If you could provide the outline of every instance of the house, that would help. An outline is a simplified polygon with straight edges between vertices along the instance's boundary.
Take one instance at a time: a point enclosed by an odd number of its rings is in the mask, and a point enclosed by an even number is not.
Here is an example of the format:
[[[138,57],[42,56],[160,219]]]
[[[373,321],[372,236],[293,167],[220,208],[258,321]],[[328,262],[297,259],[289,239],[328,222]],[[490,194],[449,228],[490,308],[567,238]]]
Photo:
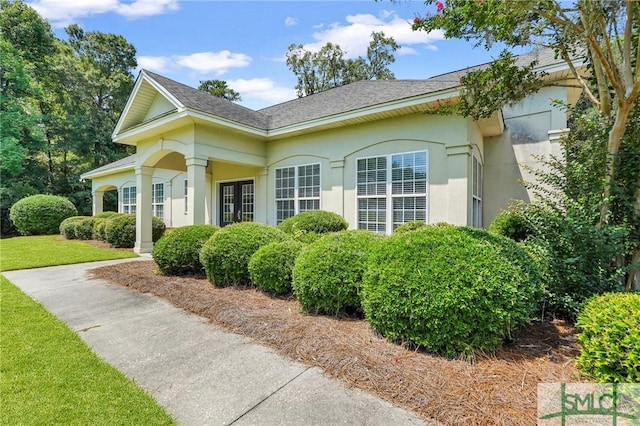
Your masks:
[[[530,200],[531,196],[519,181],[528,177],[526,166],[533,164],[532,154],[558,153],[557,135],[567,127],[566,112],[552,104],[551,99],[574,103],[580,92],[567,83],[572,77],[566,64],[547,50],[520,56],[522,62],[537,56],[540,70],[546,71],[548,84],[536,94],[479,122],[462,116],[425,114],[425,110],[439,101],[456,101],[460,78],[468,69],[420,80],[361,81],[255,111],[208,94],[145,70],[141,71],[113,133],[113,142],[136,146],[136,154],[83,174],[82,178],[92,181],[93,213],[102,212],[104,191],[118,191],[118,211],[137,214],[136,252],[148,252],[152,250],[151,215],[159,216],[170,227],[207,223],[223,226],[238,221],[256,221],[274,225],[302,211],[320,209],[340,213],[352,227],[388,234],[403,222],[418,220],[484,227],[513,199]]]

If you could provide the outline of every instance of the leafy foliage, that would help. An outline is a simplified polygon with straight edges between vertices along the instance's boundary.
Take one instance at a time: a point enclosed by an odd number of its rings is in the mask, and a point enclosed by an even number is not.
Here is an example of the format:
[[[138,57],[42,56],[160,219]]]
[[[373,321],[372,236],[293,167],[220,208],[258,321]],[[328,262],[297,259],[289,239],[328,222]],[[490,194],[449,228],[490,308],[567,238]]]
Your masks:
[[[52,195],[39,194],[24,198],[16,202],[10,209],[10,217],[13,222],[20,233],[24,235],[40,235],[55,234],[59,232],[60,226],[63,220],[69,217],[77,215],[77,210],[73,204],[66,198]]]
[[[251,283],[248,269],[248,265],[251,257],[259,248],[269,243],[286,240],[290,238],[286,233],[274,227],[265,224],[254,222],[241,222],[229,225],[216,232],[203,246],[200,252],[200,260],[205,269],[208,280],[217,286],[222,287],[233,285],[247,285]]]
[[[371,250],[382,237],[369,231],[359,230],[350,230],[328,234],[305,248],[296,260],[293,272],[293,286],[295,294],[304,312],[325,314],[339,316],[359,315],[362,311],[360,296],[360,290],[363,274],[366,268],[368,256]]]
[[[394,235],[395,234],[399,234],[416,230],[421,229],[426,226],[429,226],[423,221],[411,221],[409,222],[404,223],[393,230]]]
[[[297,257],[305,246],[303,243],[295,240],[286,240],[279,242],[275,242],[262,246],[251,256],[248,267],[251,282],[263,291],[277,295],[282,295],[292,293],[292,272]]]
[[[119,248],[133,248],[136,240],[136,214],[119,214],[108,218],[105,227],[105,233],[106,241],[113,246]],[[152,241],[155,242],[159,240],[165,232],[166,226],[162,220],[154,216],[152,218]]]
[[[199,253],[204,243],[220,228],[213,225],[200,224],[202,225],[194,225],[177,228],[166,234],[158,240],[152,251],[152,256],[162,273],[166,275],[179,275],[192,274],[199,275],[204,273],[204,269],[200,261]]]
[[[228,86],[227,82],[222,80],[215,79],[213,80],[207,80],[201,81],[197,89],[203,91],[212,95],[232,102],[241,101],[241,97],[239,93]]]
[[[59,233],[67,239],[76,239],[75,228],[76,223],[81,220],[87,216],[72,216],[67,218],[62,221],[59,227]]]
[[[306,96],[340,86],[362,80],[389,80],[395,78],[388,66],[396,61],[393,53],[400,47],[392,37],[385,37],[384,32],[373,32],[371,35],[372,39],[367,50],[367,58],[359,57],[355,59],[345,59],[346,53],[340,46],[329,42],[317,52],[307,51],[302,44],[291,44],[288,49],[286,62],[289,68],[297,77],[296,91],[299,97]]]
[[[607,293],[591,299],[579,315],[577,325],[581,332],[578,336],[578,340],[582,345],[582,349],[575,361],[582,372],[600,382],[613,382],[636,383],[640,382],[640,293]]]
[[[475,351],[494,351],[521,326],[529,321],[535,311],[541,294],[540,275],[534,262],[514,241],[479,230],[449,226],[430,226],[411,232],[396,234],[384,240],[374,249],[364,276],[362,290],[362,303],[366,317],[374,328],[393,341],[410,343],[449,357],[460,355],[472,356]]]
[[[533,232],[525,215],[526,208],[526,204],[520,200],[521,201],[512,202],[508,209],[500,211],[491,224],[488,229],[489,232],[509,238],[517,242],[525,241]]]
[[[348,225],[344,218],[336,213],[319,210],[309,211],[300,213],[285,220],[278,225],[278,228],[288,233],[293,235],[310,233],[321,234],[346,230]]]
[[[92,217],[84,217],[74,223],[74,233],[76,238],[82,240],[89,240],[93,238],[93,227],[95,219]]]

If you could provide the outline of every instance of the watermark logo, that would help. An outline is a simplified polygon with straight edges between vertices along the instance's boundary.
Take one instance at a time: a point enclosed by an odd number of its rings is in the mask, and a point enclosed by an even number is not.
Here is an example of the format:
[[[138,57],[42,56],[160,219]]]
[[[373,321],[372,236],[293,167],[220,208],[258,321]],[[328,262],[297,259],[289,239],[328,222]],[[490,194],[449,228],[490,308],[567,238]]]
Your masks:
[[[589,425],[608,425],[617,426],[640,425],[640,384],[626,384],[612,383],[604,384],[582,383],[543,383],[538,385],[538,425],[550,426]]]

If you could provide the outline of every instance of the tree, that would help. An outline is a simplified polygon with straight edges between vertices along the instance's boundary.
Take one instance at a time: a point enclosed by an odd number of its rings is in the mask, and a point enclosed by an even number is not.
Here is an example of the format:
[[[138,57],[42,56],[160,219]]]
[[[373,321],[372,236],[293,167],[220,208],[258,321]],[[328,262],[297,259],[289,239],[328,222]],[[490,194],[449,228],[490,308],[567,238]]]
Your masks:
[[[289,68],[297,77],[296,91],[299,97],[310,95],[322,91],[361,80],[384,79],[395,79],[394,75],[388,68],[395,60],[393,53],[400,47],[392,37],[385,37],[384,32],[373,32],[371,35],[372,39],[367,50],[367,58],[360,57],[353,59],[344,59],[347,53],[338,44],[328,43],[317,52],[311,52],[305,49],[303,45],[291,44],[288,49],[286,62]]]
[[[542,75],[534,70],[536,63],[518,67],[508,49],[527,47],[543,47],[553,49],[567,64],[571,73],[589,100],[597,109],[603,120],[610,124],[606,142],[607,162],[600,201],[599,227],[610,222],[613,189],[616,184],[618,157],[621,150],[635,151],[640,140],[624,137],[630,117],[640,95],[640,56],[639,43],[640,2],[629,0],[576,0],[571,3],[554,0],[511,1],[507,0],[447,0],[446,5],[440,0],[427,0],[426,5],[435,4],[437,9],[435,14],[415,18],[413,26],[415,30],[443,30],[446,38],[460,38],[490,48],[496,43],[507,46],[499,58],[487,68],[471,72],[464,77],[459,112],[477,118],[486,116],[506,104],[519,101],[525,96],[539,89],[543,82]],[[640,217],[640,175],[631,180],[636,182],[635,195],[635,215]],[[588,79],[579,71],[585,58],[592,75]],[[634,261],[640,261],[640,247],[636,247]]]
[[[222,80],[215,79],[213,80],[207,80],[201,81],[197,89],[209,93],[214,96],[233,102],[240,101],[242,100],[240,94],[228,86],[227,82]]]

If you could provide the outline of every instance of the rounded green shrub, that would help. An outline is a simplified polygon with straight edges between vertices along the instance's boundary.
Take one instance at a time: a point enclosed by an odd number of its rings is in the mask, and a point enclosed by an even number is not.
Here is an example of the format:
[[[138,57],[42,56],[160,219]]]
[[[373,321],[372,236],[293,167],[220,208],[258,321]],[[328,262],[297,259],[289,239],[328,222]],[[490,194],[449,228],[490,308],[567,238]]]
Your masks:
[[[76,223],[81,220],[88,216],[72,216],[67,218],[62,221],[59,227],[59,233],[63,236],[68,239],[76,239],[75,228]]]
[[[303,243],[295,240],[287,240],[268,244],[260,248],[251,256],[248,267],[251,282],[263,291],[277,295],[281,295],[291,293],[292,289],[292,272],[295,261],[297,257],[305,246]]]
[[[76,207],[66,198],[53,195],[39,194],[23,198],[12,205],[10,212],[10,218],[20,233],[24,235],[41,235],[56,234],[60,232],[60,225],[64,219],[74,216],[78,214]]]
[[[86,216],[74,223],[74,233],[76,238],[82,240],[88,240],[92,239],[93,232],[94,218]]]
[[[398,227],[393,230],[394,235],[395,234],[399,234],[412,231],[423,228],[423,227],[428,226],[425,221],[410,221],[398,226]]]
[[[97,214],[92,217],[97,218],[109,218],[118,215],[119,213],[111,211],[106,211]]]
[[[576,360],[577,365],[581,372],[600,382],[615,382],[636,383],[640,382],[640,293],[607,293],[588,300],[576,323],[579,330],[578,340],[582,345],[582,349]]]
[[[523,201],[519,203],[512,203],[508,209],[500,211],[491,224],[488,229],[491,233],[504,236],[518,242],[524,241],[535,232],[534,231],[527,217],[526,210],[526,205]]]
[[[248,269],[248,264],[251,257],[259,248],[267,244],[278,241],[282,241],[292,238],[275,227],[260,223],[250,222],[242,222],[229,225],[216,232],[203,246],[200,252],[200,260],[205,269],[206,276],[214,285],[222,287],[232,285],[250,285],[250,280]]]
[[[365,316],[374,328],[391,341],[410,343],[439,354],[451,357],[459,355],[472,356],[475,351],[492,351],[500,347],[505,339],[510,338],[513,332],[530,320],[542,295],[539,271],[530,256],[513,241],[481,230],[450,226],[430,226],[411,232],[393,235],[383,240],[373,251],[363,280],[362,301]]]
[[[135,244],[136,234],[136,214],[119,214],[109,218],[105,226],[105,233],[106,241],[114,247],[125,248],[133,248]],[[152,220],[152,238],[153,242],[158,241],[165,232],[166,227],[163,221],[153,215]]]
[[[278,225],[278,228],[292,235],[310,233],[322,234],[341,231],[347,229],[348,225],[344,218],[336,213],[319,210],[314,211],[306,211],[285,220]]]
[[[204,269],[200,261],[199,253],[204,243],[220,228],[213,225],[201,224],[199,225],[193,225],[177,228],[161,237],[152,249],[152,256],[162,273],[167,275],[204,274]]]
[[[371,250],[382,237],[369,231],[359,230],[350,230],[328,234],[303,249],[295,263],[293,271],[293,284],[294,292],[304,312],[343,316],[359,315],[362,311],[361,306],[360,291],[362,276],[366,268],[368,256]]]
[[[93,239],[101,241],[106,241],[106,237],[105,232],[106,225],[110,217],[94,217],[92,237]]]

